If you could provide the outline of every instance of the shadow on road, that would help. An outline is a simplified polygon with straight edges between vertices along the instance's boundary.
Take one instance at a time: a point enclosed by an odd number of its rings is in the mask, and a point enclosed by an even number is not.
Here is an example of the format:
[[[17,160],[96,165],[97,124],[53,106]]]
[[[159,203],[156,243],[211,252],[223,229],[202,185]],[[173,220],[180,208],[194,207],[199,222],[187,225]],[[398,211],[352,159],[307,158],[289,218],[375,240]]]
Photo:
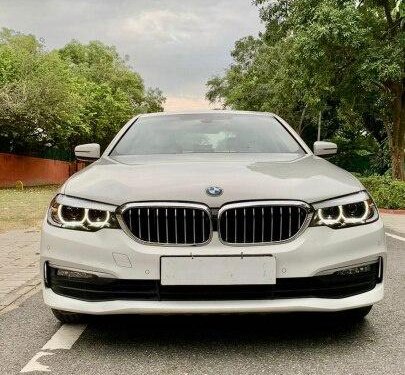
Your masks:
[[[178,346],[186,344],[191,347],[217,345],[230,345],[235,342],[239,346],[259,343],[268,344],[288,345],[292,342],[305,345],[310,342],[310,346],[324,345],[330,342],[336,345],[340,341],[344,342],[362,340],[369,338],[374,335],[372,325],[366,320],[359,322],[351,322],[338,315],[315,313],[290,313],[288,314],[276,314],[258,315],[254,314],[234,315],[185,315],[163,316],[141,316],[137,315],[96,317],[89,321],[90,335],[97,336],[98,343],[104,345],[128,345],[128,343],[139,344],[156,344]]]

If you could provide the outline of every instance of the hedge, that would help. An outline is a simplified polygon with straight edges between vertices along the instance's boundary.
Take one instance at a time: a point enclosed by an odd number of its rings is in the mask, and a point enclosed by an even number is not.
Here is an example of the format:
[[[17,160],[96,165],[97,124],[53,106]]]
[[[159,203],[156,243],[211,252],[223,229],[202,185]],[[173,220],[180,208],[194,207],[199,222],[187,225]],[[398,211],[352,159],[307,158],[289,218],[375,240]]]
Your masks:
[[[372,196],[376,203],[379,208],[396,209],[405,209],[405,181],[401,181],[395,180],[388,176],[371,176],[367,177],[359,177],[359,179]]]

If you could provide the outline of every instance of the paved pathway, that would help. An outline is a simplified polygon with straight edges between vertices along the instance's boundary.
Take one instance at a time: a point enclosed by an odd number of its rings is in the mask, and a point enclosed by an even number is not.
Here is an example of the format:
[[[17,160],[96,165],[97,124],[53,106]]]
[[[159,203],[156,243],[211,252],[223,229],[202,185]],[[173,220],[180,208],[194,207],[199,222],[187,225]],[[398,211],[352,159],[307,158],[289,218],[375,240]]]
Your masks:
[[[15,230],[4,233],[0,233],[0,314],[13,308],[18,306],[19,302],[24,300],[38,289],[40,283],[39,278],[39,269],[38,265],[39,257],[39,247],[40,231],[34,230]],[[395,234],[405,238],[405,215],[389,214],[384,213],[383,218],[387,232]]]
[[[4,233],[0,233],[0,314],[9,309],[11,304],[17,302],[30,294],[39,284],[39,269],[38,265],[39,259],[39,244],[40,232],[37,230],[15,230]]]

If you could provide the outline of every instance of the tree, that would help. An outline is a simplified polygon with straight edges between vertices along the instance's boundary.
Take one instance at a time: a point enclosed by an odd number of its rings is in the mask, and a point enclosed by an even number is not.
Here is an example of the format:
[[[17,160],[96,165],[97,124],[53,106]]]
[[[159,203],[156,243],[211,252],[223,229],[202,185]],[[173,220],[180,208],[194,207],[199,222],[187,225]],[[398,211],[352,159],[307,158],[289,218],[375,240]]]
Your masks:
[[[34,36],[21,34],[5,29],[0,35],[0,132],[3,144],[7,142],[12,151],[21,152],[24,148],[29,149],[36,146],[42,147],[50,138],[63,139],[69,135],[70,129],[66,124],[74,124],[79,119],[80,99],[75,94],[75,79],[68,67],[55,52],[46,53],[41,45]]]
[[[90,133],[84,136],[90,136],[93,141],[99,143],[104,147],[108,144],[111,138],[130,117],[140,113],[162,111],[162,105],[165,99],[159,89],[150,89],[146,90],[142,79],[139,74],[133,71],[119,55],[114,47],[107,46],[98,41],[93,41],[85,45],[77,41],[72,41],[58,51],[62,59],[68,63],[71,69],[81,80],[81,94],[85,99],[85,104],[82,113],[82,122],[90,126]],[[83,140],[77,138],[72,141],[77,143]]]
[[[140,75],[132,70],[113,48],[95,40],[85,45],[73,40],[60,50],[46,51],[41,43],[32,35],[25,35],[4,28],[0,33],[0,150],[19,153],[36,152],[41,154],[46,146],[63,150],[72,150],[77,143],[97,142],[105,147],[120,128],[130,117],[140,113],[162,111],[165,98],[159,89],[146,89]]]
[[[283,0],[279,1],[255,0],[260,9],[260,16],[266,27],[265,32],[258,37],[254,44],[246,45],[236,44],[234,55],[239,56],[245,47],[254,54],[242,62],[234,58],[234,62],[223,77],[217,77],[208,82],[209,90],[207,96],[211,101],[221,99],[226,106],[276,111],[293,123],[305,126],[313,124],[318,113],[334,109],[340,127],[357,125],[372,136],[376,142],[381,142],[381,130],[376,130],[377,125],[384,127],[384,133],[388,137],[391,157],[392,174],[396,178],[404,180],[405,93],[405,44],[403,0],[399,0],[396,4],[391,0],[378,0],[358,2],[353,0]],[[241,95],[242,89],[248,90]],[[248,55],[243,51],[242,56]]]

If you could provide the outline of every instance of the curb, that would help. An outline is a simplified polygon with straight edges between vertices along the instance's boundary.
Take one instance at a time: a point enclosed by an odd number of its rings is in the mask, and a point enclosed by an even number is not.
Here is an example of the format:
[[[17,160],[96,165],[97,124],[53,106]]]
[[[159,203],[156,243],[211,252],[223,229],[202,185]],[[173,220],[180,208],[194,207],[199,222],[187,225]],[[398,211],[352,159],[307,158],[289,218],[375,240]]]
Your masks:
[[[400,215],[405,215],[405,209],[388,209],[380,208],[378,209],[381,214],[385,214]]]

